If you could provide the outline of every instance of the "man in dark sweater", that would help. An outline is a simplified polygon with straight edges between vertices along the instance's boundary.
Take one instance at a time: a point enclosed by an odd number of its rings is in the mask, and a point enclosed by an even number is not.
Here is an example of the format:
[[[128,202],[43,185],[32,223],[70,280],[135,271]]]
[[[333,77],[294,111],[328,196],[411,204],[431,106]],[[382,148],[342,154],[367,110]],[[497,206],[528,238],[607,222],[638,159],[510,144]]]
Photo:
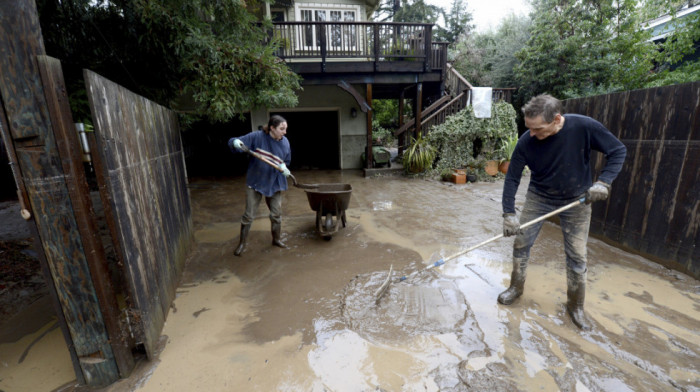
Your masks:
[[[521,136],[513,153],[505,181],[502,199],[504,223],[504,236],[516,235],[513,248],[513,268],[509,288],[498,296],[498,303],[508,305],[523,294],[527,266],[531,248],[544,222],[520,230],[520,222],[525,223],[585,196],[587,202],[560,213],[560,220],[565,246],[567,273],[567,310],[573,322],[584,331],[590,329],[583,312],[587,269],[586,248],[591,216],[590,202],[607,199],[611,184],[621,169],[626,155],[626,147],[607,129],[597,121],[587,116],[572,114],[562,114],[562,105],[558,99],[546,94],[533,97],[522,109],[528,131]],[[515,197],[525,165],[532,171],[525,202],[520,219],[515,214]],[[605,154],[606,164],[593,184],[590,156],[591,149]]]

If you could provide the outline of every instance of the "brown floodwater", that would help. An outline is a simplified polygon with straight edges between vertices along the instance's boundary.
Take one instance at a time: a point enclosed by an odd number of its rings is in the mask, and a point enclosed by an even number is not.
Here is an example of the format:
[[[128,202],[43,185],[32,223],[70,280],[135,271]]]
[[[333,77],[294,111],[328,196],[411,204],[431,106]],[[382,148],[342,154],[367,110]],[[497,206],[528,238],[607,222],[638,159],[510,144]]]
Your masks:
[[[501,181],[459,185],[429,180],[392,177],[362,178],[360,171],[312,171],[295,173],[300,183],[350,183],[353,189],[345,226],[327,241],[316,233],[315,218],[303,190],[291,187],[284,195],[283,236],[290,249],[272,247],[268,211],[263,202],[251,231],[248,249],[241,257],[234,257],[244,205],[244,179],[195,180],[190,184],[196,243],[164,328],[160,353],[155,361],[140,364],[133,376],[106,389],[112,391],[231,391],[641,391],[700,391],[700,284],[694,279],[593,239],[589,240],[589,271],[585,312],[593,328],[589,333],[578,330],[566,315],[565,258],[559,226],[546,222],[533,249],[524,295],[509,307],[497,304],[496,296],[508,286],[511,267],[512,238],[501,239],[447,262],[441,267],[423,271],[428,264],[501,233]],[[20,381],[0,367],[0,390],[13,391]],[[393,267],[392,284],[377,304],[373,295]],[[527,182],[524,178],[516,204],[521,207]]]

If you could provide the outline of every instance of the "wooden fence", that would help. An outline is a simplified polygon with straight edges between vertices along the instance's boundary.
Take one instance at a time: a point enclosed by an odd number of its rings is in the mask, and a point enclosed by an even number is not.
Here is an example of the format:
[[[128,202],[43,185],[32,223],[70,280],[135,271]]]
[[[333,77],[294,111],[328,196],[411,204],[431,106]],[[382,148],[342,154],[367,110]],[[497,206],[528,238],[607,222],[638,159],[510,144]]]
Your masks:
[[[181,274],[188,251],[193,239],[191,209],[182,147],[176,114],[86,69],[84,76],[95,127],[96,153],[94,162],[108,226],[115,241],[118,257],[126,267],[125,273],[132,304],[132,321],[140,325],[139,331],[147,354],[152,358]]]
[[[700,216],[700,82],[633,91],[564,101],[566,112],[588,115],[598,120],[614,133],[627,146],[627,157],[620,174],[613,184],[610,197],[606,204],[594,204],[591,232],[629,249],[637,251],[670,267],[682,270],[700,279]],[[604,158],[598,153],[596,167],[601,170]]]
[[[102,244],[95,239],[94,214],[87,193],[87,186],[76,134],[70,112],[60,65],[57,60],[45,56],[37,12],[34,3],[0,0],[0,129],[12,167],[23,215],[43,252],[38,255],[78,381],[93,386],[107,385],[132,369],[134,360],[120,333],[120,324],[116,299],[106,273]]]
[[[38,256],[78,382],[93,387],[106,386],[129,374],[135,366],[135,356],[142,347],[152,357],[193,237],[191,211],[182,149],[176,115],[172,112],[130,92],[90,72],[85,73],[97,136],[91,148],[107,222],[119,261],[110,265],[98,226],[98,220],[86,179],[82,151],[70,109],[60,61],[45,55],[37,11],[33,2],[0,0],[0,131],[11,166],[23,216],[41,249]]]

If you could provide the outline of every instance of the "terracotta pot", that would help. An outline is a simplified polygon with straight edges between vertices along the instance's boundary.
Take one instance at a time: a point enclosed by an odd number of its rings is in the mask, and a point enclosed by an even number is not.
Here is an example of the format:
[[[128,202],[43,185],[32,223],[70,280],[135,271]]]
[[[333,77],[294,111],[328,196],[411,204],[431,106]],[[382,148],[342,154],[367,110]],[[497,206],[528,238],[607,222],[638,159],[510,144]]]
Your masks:
[[[498,168],[501,173],[505,174],[507,173],[510,162],[511,161],[504,161],[500,163]]]
[[[484,168],[485,172],[489,175],[494,176],[498,173],[499,162],[494,160],[489,160],[488,162],[487,160]]]

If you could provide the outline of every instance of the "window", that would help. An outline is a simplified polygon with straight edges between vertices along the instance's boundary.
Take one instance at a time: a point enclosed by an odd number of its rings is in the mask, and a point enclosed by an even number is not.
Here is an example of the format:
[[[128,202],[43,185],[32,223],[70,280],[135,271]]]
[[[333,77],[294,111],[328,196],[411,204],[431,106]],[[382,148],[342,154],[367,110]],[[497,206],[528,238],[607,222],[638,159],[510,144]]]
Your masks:
[[[305,25],[302,29],[302,35],[300,43],[302,47],[298,49],[316,51],[320,50],[321,45],[322,29],[325,29],[325,34],[327,42],[327,50],[352,52],[357,50],[357,26],[352,25],[334,24],[333,23],[320,26]],[[324,5],[324,7],[312,7],[312,4],[303,4],[304,8],[296,8],[298,20],[308,22],[351,22],[356,21],[359,13],[359,7],[353,6],[340,6]]]
[[[271,12],[271,21],[274,22],[282,22],[286,21],[286,16],[284,10],[272,9]]]

